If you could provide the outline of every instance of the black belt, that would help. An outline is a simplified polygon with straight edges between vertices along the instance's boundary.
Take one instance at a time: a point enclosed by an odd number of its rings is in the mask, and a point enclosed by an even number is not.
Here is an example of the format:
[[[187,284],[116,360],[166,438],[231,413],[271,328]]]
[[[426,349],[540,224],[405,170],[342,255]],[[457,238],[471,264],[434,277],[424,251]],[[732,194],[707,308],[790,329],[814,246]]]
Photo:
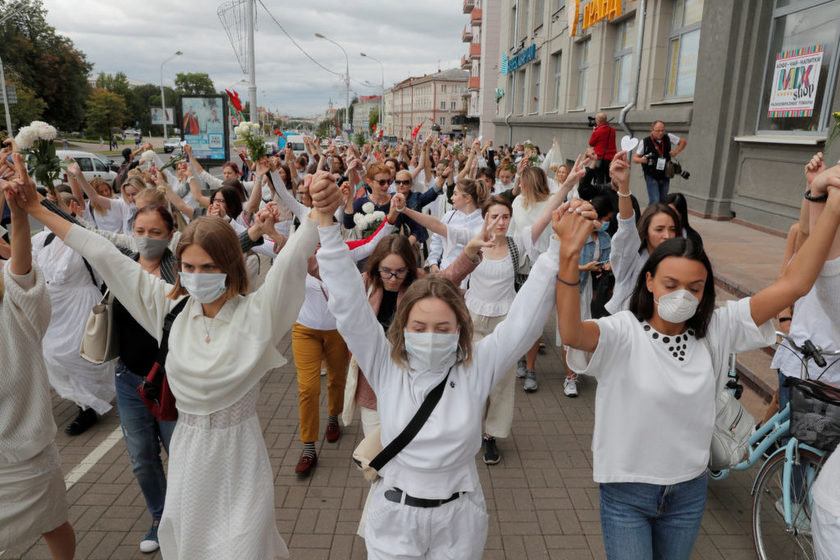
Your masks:
[[[418,498],[407,495],[403,498],[404,491],[394,488],[385,491],[384,495],[387,500],[397,503],[402,503],[412,507],[429,508],[438,507],[455,500],[459,498],[462,492],[457,492],[445,499],[430,499]]]

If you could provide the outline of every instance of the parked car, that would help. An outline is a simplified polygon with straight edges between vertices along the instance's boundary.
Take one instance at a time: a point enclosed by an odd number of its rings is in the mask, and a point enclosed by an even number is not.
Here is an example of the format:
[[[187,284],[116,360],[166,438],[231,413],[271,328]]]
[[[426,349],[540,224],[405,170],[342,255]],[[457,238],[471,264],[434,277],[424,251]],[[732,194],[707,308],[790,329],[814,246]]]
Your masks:
[[[56,150],[57,157],[62,161],[68,158],[75,160],[79,165],[84,177],[89,181],[95,177],[100,177],[106,181],[109,185],[113,185],[113,182],[116,177],[119,166],[115,164],[110,160],[100,155],[88,152],[69,150]],[[68,182],[66,173],[62,172],[61,177],[62,182]]]
[[[306,152],[304,141],[302,136],[297,134],[286,134],[287,146],[292,148],[295,157],[298,157]]]
[[[124,134],[127,136],[136,135],[141,135],[141,131],[137,129],[133,128],[128,128],[124,130]]]
[[[172,138],[168,138],[164,143],[163,148],[165,153],[172,153],[181,150],[181,139],[178,137],[174,137]]]

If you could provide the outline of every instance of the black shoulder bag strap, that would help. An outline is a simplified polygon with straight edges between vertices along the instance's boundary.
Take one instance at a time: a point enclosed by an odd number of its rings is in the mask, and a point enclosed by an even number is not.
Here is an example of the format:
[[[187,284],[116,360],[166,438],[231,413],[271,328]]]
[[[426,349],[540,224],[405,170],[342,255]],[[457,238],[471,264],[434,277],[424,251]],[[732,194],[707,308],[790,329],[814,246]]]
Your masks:
[[[91,266],[87,260],[82,256],[83,263],[86,268],[93,283],[104,295],[104,291],[102,286],[100,286],[96,279],[95,275]],[[45,241],[43,246],[46,247],[52,243],[56,237],[55,233],[51,232],[46,236]]]
[[[515,291],[518,292],[521,287],[523,275],[519,272],[520,266],[520,257],[518,247],[512,237],[508,236],[507,235],[506,240],[513,265],[514,275],[514,283]]]
[[[190,298],[187,296],[178,302],[169,312],[165,318],[158,352],[156,358],[156,364],[153,368],[153,370],[158,367],[163,370],[168,352],[168,340],[171,328],[174,321],[184,308]],[[151,381],[144,379],[142,385],[146,391],[147,396],[152,399],[160,399],[164,375],[155,375]]]
[[[425,423],[440,400],[452,368],[450,368],[445,377],[427,396],[412,419],[399,435],[392,441],[375,457],[370,461],[369,466],[375,470],[378,471],[407,445],[417,434]]]

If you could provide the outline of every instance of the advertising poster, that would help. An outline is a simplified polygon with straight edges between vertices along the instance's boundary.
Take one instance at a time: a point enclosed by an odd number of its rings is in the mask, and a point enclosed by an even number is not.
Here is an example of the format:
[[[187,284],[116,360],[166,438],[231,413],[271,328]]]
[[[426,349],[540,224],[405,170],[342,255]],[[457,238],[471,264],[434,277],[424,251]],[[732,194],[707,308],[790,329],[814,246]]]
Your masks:
[[[181,96],[180,101],[180,122],[183,138],[186,143],[192,146],[194,156],[198,159],[201,164],[218,165],[228,160],[229,152],[227,137],[226,101],[224,96],[214,95],[210,96]]]
[[[773,79],[771,83],[771,95],[768,109],[770,118],[801,117],[808,117],[812,115],[819,85],[820,70],[823,56],[823,44],[809,47],[782,52],[777,55]]]
[[[151,107],[151,125],[174,125],[174,107],[167,107],[165,112],[161,107]]]

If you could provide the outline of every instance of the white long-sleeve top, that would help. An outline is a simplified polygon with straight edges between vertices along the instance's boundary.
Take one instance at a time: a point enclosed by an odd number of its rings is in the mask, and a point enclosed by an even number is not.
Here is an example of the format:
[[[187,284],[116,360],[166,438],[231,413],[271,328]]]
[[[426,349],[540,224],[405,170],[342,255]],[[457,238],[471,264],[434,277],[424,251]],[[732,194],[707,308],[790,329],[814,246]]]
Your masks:
[[[618,218],[618,228],[611,241],[610,263],[615,279],[613,296],[605,305],[606,310],[612,315],[629,308],[630,298],[634,289],[638,276],[649,256],[646,248],[639,252],[641,242],[636,225],[635,216],[625,219]]]
[[[50,322],[51,306],[44,276],[34,261],[30,272],[24,275],[13,275],[8,264],[3,269],[5,292],[0,299],[0,396],[0,463],[16,463],[27,460],[35,456],[55,439],[56,425],[53,417],[49,383],[42,353],[42,341]]]
[[[430,241],[430,251],[428,261],[433,264],[439,264],[441,270],[449,266],[463,249],[465,245],[456,242],[450,239],[445,238],[437,234],[433,234]],[[453,210],[447,213],[441,220],[448,227],[471,230],[473,236],[480,230],[483,224],[483,220],[480,209],[477,209],[468,215],[458,210]]]
[[[172,325],[169,341],[169,353],[165,364],[169,383],[180,411],[197,415],[207,415],[225,408],[237,402],[270,370],[284,365],[286,361],[275,345],[290,330],[296,319],[305,295],[305,279],[307,258],[314,253],[318,238],[315,221],[306,220],[277,256],[262,287],[247,296],[240,295],[226,302],[213,319],[204,316],[201,304],[192,298]],[[73,225],[64,242],[87,259],[102,276],[114,295],[144,329],[160,341],[165,316],[178,301],[166,297],[172,287],[162,280],[143,271],[141,267],[99,236],[78,226]],[[211,343],[204,342],[209,335]]]
[[[338,226],[319,228],[322,244],[317,256],[321,275],[330,292],[329,307],[337,322],[337,327],[377,396],[377,406],[381,421],[381,442],[386,445],[404,429],[427,395],[444,377],[452,365],[449,381],[436,408],[415,438],[380,471],[386,486],[399,488],[412,496],[433,499],[446,498],[459,491],[472,492],[480,488],[474,457],[480,445],[482,411],[491,390],[502,376],[534,342],[554,308],[555,278],[558,268],[559,242],[553,242],[550,250],[538,260],[528,281],[519,292],[508,316],[489,336],[474,344],[471,364],[454,364],[454,353],[448,364],[437,370],[416,369],[415,360],[409,359],[409,370],[402,369],[391,360],[391,347],[366,297],[364,285],[341,238]]]

